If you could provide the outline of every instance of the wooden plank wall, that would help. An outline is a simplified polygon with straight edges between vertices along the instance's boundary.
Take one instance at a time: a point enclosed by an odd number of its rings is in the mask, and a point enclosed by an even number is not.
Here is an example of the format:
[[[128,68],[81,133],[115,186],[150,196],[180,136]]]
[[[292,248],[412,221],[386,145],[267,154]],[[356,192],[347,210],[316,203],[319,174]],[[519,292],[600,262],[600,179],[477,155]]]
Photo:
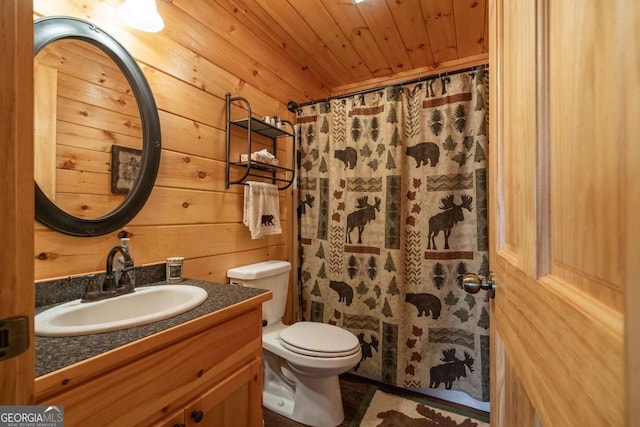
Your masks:
[[[145,207],[125,228],[132,235],[130,246],[136,264],[158,263],[170,256],[185,256],[185,276],[224,283],[226,268],[269,259],[291,259],[292,226],[292,190],[282,191],[280,199],[284,234],[253,241],[242,222],[242,185],[225,189],[224,97],[226,92],[247,97],[256,115],[277,116],[295,120],[285,107],[288,100],[300,100],[325,97],[330,95],[313,76],[273,50],[226,11],[205,0],[158,1],[158,8],[165,21],[165,30],[156,34],[143,33],[127,27],[118,20],[116,10],[120,0],[61,0],[55,1],[35,0],[33,16],[67,15],[92,21],[122,43],[138,62],[151,86],[159,111],[162,135],[161,165],[155,186]],[[71,237],[48,229],[36,222],[34,260],[36,280],[102,271],[109,248],[118,244],[117,231],[104,236],[85,238]],[[291,148],[281,143],[279,156],[291,164]],[[235,148],[232,156],[238,156],[244,146]]]

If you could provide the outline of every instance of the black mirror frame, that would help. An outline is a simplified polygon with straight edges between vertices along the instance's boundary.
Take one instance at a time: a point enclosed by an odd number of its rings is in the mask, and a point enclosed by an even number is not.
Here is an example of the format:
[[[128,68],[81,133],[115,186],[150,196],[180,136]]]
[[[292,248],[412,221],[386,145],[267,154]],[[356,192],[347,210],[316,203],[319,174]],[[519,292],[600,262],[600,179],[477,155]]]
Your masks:
[[[62,233],[74,236],[87,237],[103,235],[117,230],[128,223],[144,206],[153,188],[159,167],[161,148],[160,122],[155,101],[150,88],[140,68],[125,48],[112,37],[92,23],[77,18],[62,16],[52,16],[34,20],[34,57],[47,45],[57,40],[68,38],[85,41],[100,49],[114,61],[125,76],[134,94],[141,118],[143,135],[143,143],[141,167],[139,176],[123,203],[111,212],[97,219],[84,219],[75,217],[62,210],[49,199],[35,182],[35,218],[44,225]]]

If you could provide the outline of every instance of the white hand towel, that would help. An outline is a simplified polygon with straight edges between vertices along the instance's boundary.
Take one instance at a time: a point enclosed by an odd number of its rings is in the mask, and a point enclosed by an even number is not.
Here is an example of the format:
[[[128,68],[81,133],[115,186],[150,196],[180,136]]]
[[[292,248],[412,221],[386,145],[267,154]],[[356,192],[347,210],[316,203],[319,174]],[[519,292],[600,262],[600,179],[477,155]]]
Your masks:
[[[279,218],[279,200],[277,185],[258,182],[248,181],[244,191],[244,209],[243,222],[250,230],[252,239],[258,239],[268,235],[277,234],[281,234],[282,230]]]

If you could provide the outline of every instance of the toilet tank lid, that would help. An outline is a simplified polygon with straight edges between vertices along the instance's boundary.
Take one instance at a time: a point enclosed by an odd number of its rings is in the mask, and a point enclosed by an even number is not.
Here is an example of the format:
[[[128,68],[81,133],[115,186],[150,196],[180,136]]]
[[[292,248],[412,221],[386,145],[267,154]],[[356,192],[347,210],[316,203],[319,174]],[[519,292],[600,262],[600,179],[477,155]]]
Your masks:
[[[291,263],[284,261],[267,261],[238,267],[227,270],[227,277],[233,279],[250,280],[273,276],[282,273],[290,271],[291,267]]]

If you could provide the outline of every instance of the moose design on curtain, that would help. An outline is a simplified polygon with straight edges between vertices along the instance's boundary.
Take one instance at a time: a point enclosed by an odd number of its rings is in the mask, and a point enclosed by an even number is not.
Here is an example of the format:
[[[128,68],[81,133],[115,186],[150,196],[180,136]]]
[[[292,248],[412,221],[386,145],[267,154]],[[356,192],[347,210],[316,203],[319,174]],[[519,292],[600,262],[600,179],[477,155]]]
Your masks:
[[[354,370],[388,383],[407,388],[435,388],[460,390],[483,402],[489,400],[489,322],[486,295],[468,295],[462,288],[462,276],[468,272],[488,273],[488,252],[486,182],[487,145],[486,70],[479,68],[474,71],[421,82],[412,88],[388,87],[372,93],[302,107],[298,117],[301,132],[299,185],[300,249],[300,280],[302,285],[303,315],[306,320],[335,324],[353,332],[359,338],[363,357]]]

